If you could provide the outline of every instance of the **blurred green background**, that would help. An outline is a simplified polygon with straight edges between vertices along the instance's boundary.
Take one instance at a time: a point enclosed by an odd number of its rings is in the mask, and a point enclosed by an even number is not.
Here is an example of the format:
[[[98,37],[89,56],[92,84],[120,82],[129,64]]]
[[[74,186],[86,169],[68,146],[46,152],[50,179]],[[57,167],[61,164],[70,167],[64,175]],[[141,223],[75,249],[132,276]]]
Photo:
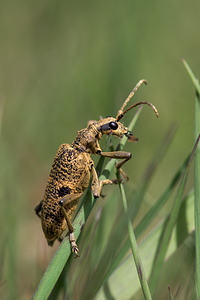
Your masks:
[[[13,1],[7,0],[0,3],[0,167],[1,171],[0,190],[0,224],[1,228],[0,239],[0,294],[12,299],[29,299],[57,246],[52,249],[47,246],[40,225],[39,219],[35,216],[34,207],[41,200],[52,161],[60,143],[72,143],[77,131],[85,127],[88,120],[110,115],[115,116],[123,101],[138,81],[143,78],[148,79],[148,86],[142,86],[132,101],[146,100],[151,102],[158,108],[160,116],[157,120],[150,108],[145,106],[133,134],[139,138],[139,144],[126,144],[126,150],[133,152],[133,159],[124,167],[130,178],[129,184],[137,187],[146,166],[155,152],[172,123],[177,126],[176,135],[166,157],[162,162],[149,190],[150,198],[158,197],[192,147],[194,140],[194,103],[193,99],[194,89],[182,63],[183,57],[187,60],[195,74],[199,75],[200,62],[199,57],[200,42],[199,35],[199,17],[200,5],[199,1],[120,1]],[[127,126],[133,113],[130,112],[123,120]],[[10,285],[14,286],[15,295],[10,295],[8,289]]]

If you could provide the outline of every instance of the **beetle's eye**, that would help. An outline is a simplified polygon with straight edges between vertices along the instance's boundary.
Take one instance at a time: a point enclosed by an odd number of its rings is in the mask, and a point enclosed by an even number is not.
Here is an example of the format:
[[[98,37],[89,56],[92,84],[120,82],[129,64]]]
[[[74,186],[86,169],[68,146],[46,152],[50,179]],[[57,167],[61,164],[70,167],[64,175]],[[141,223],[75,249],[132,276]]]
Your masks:
[[[109,125],[110,128],[114,130],[116,130],[118,128],[118,124],[115,122],[110,122]]]

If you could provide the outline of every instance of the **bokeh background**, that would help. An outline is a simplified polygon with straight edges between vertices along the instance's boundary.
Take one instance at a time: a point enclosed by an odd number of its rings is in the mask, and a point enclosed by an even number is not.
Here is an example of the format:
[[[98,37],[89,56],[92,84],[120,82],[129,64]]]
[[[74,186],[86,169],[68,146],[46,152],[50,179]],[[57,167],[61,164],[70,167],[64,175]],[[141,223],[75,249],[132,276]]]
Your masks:
[[[135,128],[134,135],[140,138],[138,144],[126,144],[126,150],[133,153],[133,159],[126,165],[125,169],[131,179],[128,184],[137,186],[147,164],[158,148],[170,126],[177,125],[176,134],[165,158],[161,163],[149,190],[151,198],[158,197],[194,144],[194,89],[182,62],[183,57],[187,60],[196,75],[200,74],[199,51],[200,47],[199,30],[199,17],[200,5],[199,1],[157,1],[104,1],[13,1],[9,0],[0,2],[0,175],[0,294],[2,299],[30,299],[36,286],[57,246],[52,249],[48,247],[41,231],[40,223],[34,212],[35,205],[41,200],[52,161],[59,145],[64,142],[71,143],[75,137],[78,130],[86,126],[88,120],[110,115],[115,116],[121,104],[138,81],[143,78],[147,79],[149,84],[140,88],[133,101],[145,100],[150,101],[158,108],[160,116],[157,120],[150,108],[145,106]],[[128,125],[133,113],[130,112],[122,121]]]

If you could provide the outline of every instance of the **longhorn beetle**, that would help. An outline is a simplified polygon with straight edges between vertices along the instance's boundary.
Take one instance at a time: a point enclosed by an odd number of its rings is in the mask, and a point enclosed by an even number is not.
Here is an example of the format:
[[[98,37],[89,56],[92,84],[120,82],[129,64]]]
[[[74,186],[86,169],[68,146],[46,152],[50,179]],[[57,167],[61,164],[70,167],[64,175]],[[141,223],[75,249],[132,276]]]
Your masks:
[[[99,180],[94,165],[93,161],[89,155],[93,154],[101,156],[123,160],[116,164],[116,168],[124,175],[125,175],[121,168],[123,164],[131,158],[131,153],[122,151],[102,152],[99,142],[103,134],[109,135],[111,134],[120,137],[124,135],[131,139],[132,133],[123,124],[119,122],[128,111],[139,105],[145,104],[150,106],[158,118],[158,112],[154,105],[146,101],[142,101],[132,105],[124,111],[124,109],[142,83],[147,84],[146,80],[140,80],[132,91],[119,110],[115,118],[111,117],[102,118],[98,121],[93,121],[89,122],[87,127],[77,132],[76,138],[71,145],[67,144],[62,144],[59,148],[57,153],[54,159],[44,194],[43,200],[35,207],[35,212],[41,219],[42,228],[47,241],[51,247],[56,239],[61,240],[62,233],[68,228],[69,234],[69,239],[72,251],[77,257],[79,252],[73,232],[72,218],[77,206],[79,199],[89,184],[91,174],[92,172],[92,182],[91,187],[94,198],[99,197],[103,185],[116,183],[116,180],[104,179],[106,180]]]

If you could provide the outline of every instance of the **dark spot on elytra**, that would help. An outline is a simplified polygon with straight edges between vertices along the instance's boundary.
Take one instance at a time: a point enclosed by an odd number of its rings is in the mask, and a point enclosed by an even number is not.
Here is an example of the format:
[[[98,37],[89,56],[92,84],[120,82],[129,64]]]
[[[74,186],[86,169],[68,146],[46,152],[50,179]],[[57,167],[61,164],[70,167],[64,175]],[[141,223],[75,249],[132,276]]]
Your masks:
[[[68,186],[64,186],[60,188],[58,192],[58,196],[60,197],[64,197],[66,194],[70,194],[71,190]]]

